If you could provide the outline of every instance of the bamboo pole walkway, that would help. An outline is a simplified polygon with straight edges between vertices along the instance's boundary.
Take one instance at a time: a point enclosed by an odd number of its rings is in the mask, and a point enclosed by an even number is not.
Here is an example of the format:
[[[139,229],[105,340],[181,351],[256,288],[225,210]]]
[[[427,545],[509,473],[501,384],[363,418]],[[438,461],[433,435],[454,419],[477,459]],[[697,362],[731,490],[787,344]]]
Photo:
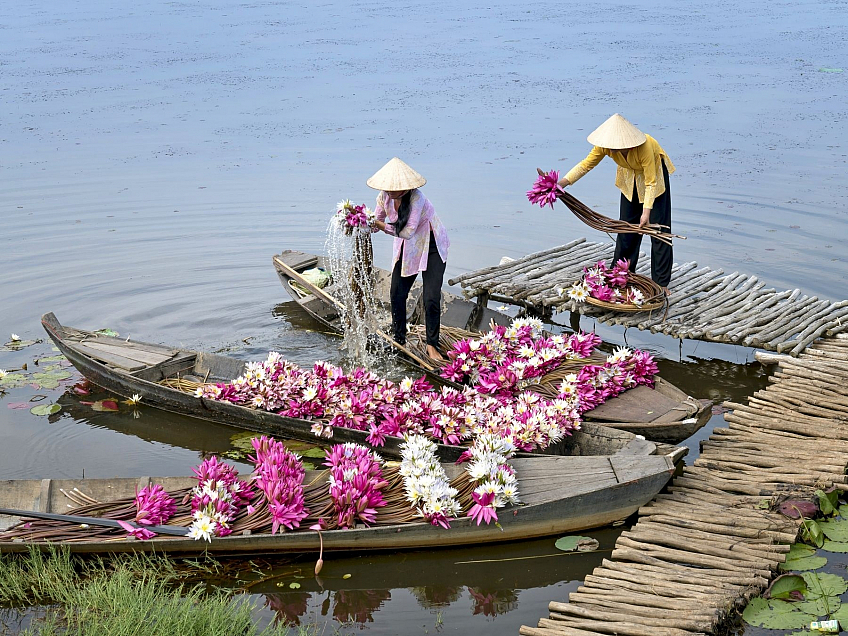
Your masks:
[[[765,353],[758,356],[765,363],[779,363],[768,387],[756,393],[746,404],[725,403],[733,411],[726,414],[727,428],[718,428],[702,444],[702,455],[676,479],[668,490],[640,510],[638,523],[619,537],[614,550],[567,600],[550,602],[548,617],[540,619],[537,627],[521,626],[521,636],[690,636],[717,633],[743,608],[748,599],[759,594],[773,576],[797,536],[799,524],[772,510],[784,499],[812,498],[815,488],[848,489],[848,389],[848,333],[816,343],[798,358]]]
[[[696,339],[754,347],[796,356],[817,339],[848,331],[848,299],[836,302],[802,294],[799,289],[782,291],[770,288],[756,277],[736,272],[729,274],[690,262],[673,265],[667,311],[629,313],[609,311],[586,303],[578,303],[560,295],[558,291],[581,279],[583,267],[602,259],[609,261],[613,257],[614,245],[610,243],[591,243],[582,238],[564,245],[531,254],[511,262],[470,272],[449,280],[450,285],[461,284],[465,297],[477,297],[480,303],[490,300],[522,306],[546,317],[556,310],[585,314],[603,323],[638,328],[679,338]],[[650,276],[650,260],[642,255],[636,272]]]

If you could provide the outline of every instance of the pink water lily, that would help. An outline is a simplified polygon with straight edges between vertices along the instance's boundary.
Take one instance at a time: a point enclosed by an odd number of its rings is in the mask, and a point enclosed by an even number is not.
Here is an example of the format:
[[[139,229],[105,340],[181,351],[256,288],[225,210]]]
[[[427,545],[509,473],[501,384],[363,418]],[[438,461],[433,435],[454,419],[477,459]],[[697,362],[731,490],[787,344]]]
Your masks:
[[[149,540],[156,536],[157,534],[143,527],[135,527],[123,520],[116,520],[119,525],[126,531],[128,536],[131,536],[139,540]]]
[[[367,525],[375,523],[376,509],[387,505],[381,492],[388,484],[383,478],[380,458],[364,446],[351,443],[335,446],[327,452],[325,464],[330,468],[330,478],[329,482],[330,494],[337,517],[336,522],[339,528],[353,528],[358,520]]]
[[[143,488],[136,493],[135,501],[137,512],[135,519],[137,523],[145,525],[162,525],[176,513],[176,503],[160,484],[154,484]]]
[[[474,503],[467,515],[479,525],[483,522],[489,524],[493,521],[497,522],[498,518],[495,508],[491,505],[495,498],[495,494],[491,492],[480,494],[473,492],[472,497]]]
[[[559,195],[564,193],[564,189],[558,183],[559,179],[559,175],[558,171],[553,170],[545,174],[539,175],[534,184],[531,190],[527,191],[527,198],[533,204],[537,204],[541,206],[550,205],[552,209]]]

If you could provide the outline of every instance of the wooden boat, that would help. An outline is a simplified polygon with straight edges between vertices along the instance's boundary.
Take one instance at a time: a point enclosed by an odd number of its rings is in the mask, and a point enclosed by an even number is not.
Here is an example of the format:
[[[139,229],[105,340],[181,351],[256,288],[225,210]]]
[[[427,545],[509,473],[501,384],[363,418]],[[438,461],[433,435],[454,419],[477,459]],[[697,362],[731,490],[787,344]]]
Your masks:
[[[662,378],[657,378],[655,389],[641,386],[629,390],[594,409],[583,414],[583,419],[600,423],[606,426],[628,431],[654,441],[676,444],[688,438],[703,426],[710,417],[709,404],[698,401]],[[304,271],[317,268],[329,271],[328,258],[289,249],[273,257],[274,266],[284,287],[295,302],[333,333],[341,333],[340,301],[335,298],[332,284],[319,289],[303,276]],[[478,332],[492,322],[506,326],[513,320],[510,316],[443,290],[441,323],[443,327]],[[421,347],[403,346],[387,336],[383,336],[399,354],[422,372],[444,383],[451,384],[438,376],[438,368],[434,361],[426,357]],[[381,305],[388,309],[391,272],[374,266],[375,280],[375,293]],[[408,299],[409,324],[423,324],[423,308],[420,303],[422,287],[417,280]]]
[[[167,379],[200,382],[229,382],[241,375],[246,363],[236,358],[111,337],[99,333],[62,326],[51,312],[42,316],[42,325],[58,348],[85,377],[95,384],[122,397],[128,398],[135,394],[142,396],[141,404],[263,434],[315,443],[323,442],[311,430],[313,422],[237,405],[229,402],[202,398],[161,383]],[[608,455],[620,453],[646,456],[657,452],[657,445],[646,441],[635,434],[584,422],[582,429],[545,450],[546,454],[567,455]],[[366,432],[334,426],[332,442],[337,443],[352,442],[368,445]],[[385,445],[376,449],[383,457],[399,458],[401,438],[387,437]],[[465,449],[459,446],[438,444],[438,454],[444,461],[455,461]],[[675,458],[681,457],[686,448],[672,449],[662,445],[659,452],[676,452]]]
[[[323,549],[329,552],[427,549],[519,540],[555,535],[599,527],[624,519],[653,498],[671,478],[674,468],[672,457],[667,455],[641,456],[616,454],[588,457],[564,457],[542,456],[510,460],[518,476],[523,504],[499,510],[499,526],[477,525],[468,517],[454,520],[448,530],[423,522],[402,523],[323,532]],[[80,532],[81,537],[52,543],[16,541],[0,534],[0,553],[26,551],[32,546],[65,545],[70,551],[85,553],[143,551],[195,554],[205,551],[221,554],[316,552],[319,546],[318,532],[308,530],[271,534],[233,534],[208,543],[187,538],[160,535],[149,541],[126,539],[120,529],[114,529],[107,538],[87,538],[88,532],[76,524],[67,523],[68,533]],[[0,481],[0,508],[67,514],[81,514],[67,507],[69,499],[64,493],[76,489],[101,503],[132,497],[138,489],[156,482],[169,491],[192,487],[198,482],[192,477],[169,477],[152,479],[143,478],[31,480]],[[22,517],[0,516],[0,530],[21,521]],[[326,472],[308,471],[305,483],[327,478]],[[444,465],[449,477],[453,479],[463,468],[454,465]]]

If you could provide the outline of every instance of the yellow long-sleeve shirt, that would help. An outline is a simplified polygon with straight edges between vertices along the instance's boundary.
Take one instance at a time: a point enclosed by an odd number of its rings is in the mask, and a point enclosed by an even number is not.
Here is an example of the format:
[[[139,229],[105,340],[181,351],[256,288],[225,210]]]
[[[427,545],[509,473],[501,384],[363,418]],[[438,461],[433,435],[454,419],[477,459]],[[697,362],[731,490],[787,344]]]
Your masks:
[[[632,200],[633,185],[635,180],[638,199],[647,208],[652,208],[655,199],[666,191],[661,164],[663,159],[670,175],[675,171],[675,167],[666,153],[653,137],[646,135],[647,139],[643,144],[629,150],[626,158],[621,151],[594,146],[587,157],[566,174],[568,181],[573,184],[598,164],[606,156],[611,157],[618,166],[616,176],[615,184],[628,200]]]

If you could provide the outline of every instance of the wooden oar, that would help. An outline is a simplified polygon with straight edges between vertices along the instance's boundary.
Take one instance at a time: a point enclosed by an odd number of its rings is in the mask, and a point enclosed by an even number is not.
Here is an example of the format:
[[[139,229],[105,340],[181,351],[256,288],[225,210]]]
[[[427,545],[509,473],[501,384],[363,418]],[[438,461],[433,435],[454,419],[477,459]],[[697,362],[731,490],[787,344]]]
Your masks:
[[[105,527],[118,528],[123,528],[117,520],[94,517],[75,515],[64,515],[60,514],[21,510],[0,508],[0,514],[13,516],[66,522],[78,524],[85,524]],[[187,536],[188,532],[188,528],[177,526],[144,526],[131,521],[122,521],[135,528],[143,528],[158,534],[164,534],[176,536]]]

